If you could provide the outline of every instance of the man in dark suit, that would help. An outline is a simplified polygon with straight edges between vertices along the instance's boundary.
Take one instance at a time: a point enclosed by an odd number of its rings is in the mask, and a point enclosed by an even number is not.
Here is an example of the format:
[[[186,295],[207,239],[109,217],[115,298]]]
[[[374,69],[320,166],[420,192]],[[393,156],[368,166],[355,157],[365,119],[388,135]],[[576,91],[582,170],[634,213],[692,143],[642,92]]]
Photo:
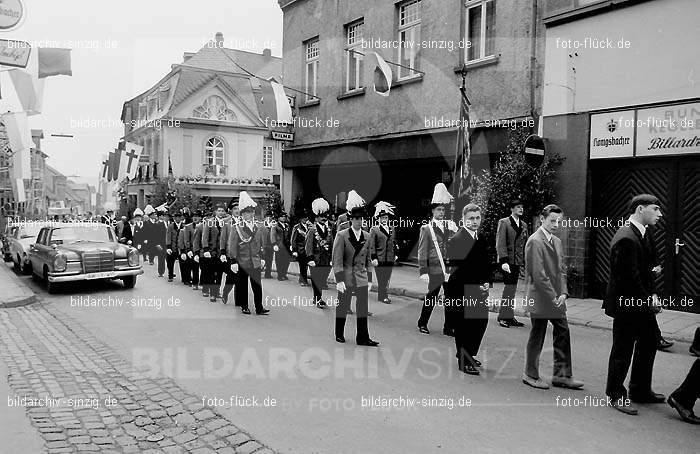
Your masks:
[[[370,272],[369,232],[362,230],[364,206],[355,206],[350,209],[350,227],[339,232],[335,237],[332,253],[333,270],[335,277],[339,303],[336,310],[335,336],[338,343],[345,343],[344,330],[346,318],[351,305],[352,294],[356,296],[357,323],[356,345],[376,347],[379,343],[370,338],[368,330],[368,277]]]
[[[425,225],[421,226],[418,245],[419,278],[428,284],[427,293],[424,300],[420,316],[417,324],[420,332],[424,334],[429,334],[428,323],[434,307],[437,303],[441,287],[445,284],[447,271],[444,260],[447,243],[452,232],[458,230],[453,222],[444,220],[445,206],[451,202],[452,198],[443,183],[438,183],[435,187],[431,203],[432,219]],[[448,318],[446,314],[443,326],[443,334],[450,336],[454,334],[448,323]]]
[[[392,303],[387,292],[396,256],[396,246],[395,229],[389,225],[389,218],[394,215],[394,206],[386,202],[380,201],[375,205],[375,217],[380,223],[371,227],[369,244],[372,263],[377,276],[378,294],[378,301],[388,304]]]
[[[174,277],[174,265],[176,261],[179,261],[181,277],[184,283],[186,279],[186,274],[183,270],[185,267],[185,260],[182,259],[179,247],[179,238],[184,227],[182,212],[177,210],[174,214],[174,222],[170,222],[167,228],[166,240],[165,244],[167,257],[166,258],[168,273],[168,282],[172,282]]]
[[[248,280],[253,293],[256,315],[267,315],[270,311],[262,306],[262,292],[261,273],[266,261],[262,258],[264,253],[265,231],[261,223],[255,223],[254,214],[257,203],[252,200],[245,190],[239,194],[239,206],[242,216],[242,222],[234,223],[230,230],[226,253],[230,264],[230,270],[238,275],[234,293],[235,305],[241,307],[242,313],[247,315],[251,314],[248,304]]]
[[[450,325],[454,330],[455,344],[459,370],[471,375],[479,375],[478,367],[482,365],[476,357],[488,323],[488,288],[492,282],[486,241],[477,234],[481,223],[480,207],[471,203],[465,206],[462,211],[462,226],[450,239],[447,246],[448,281],[445,287],[445,307]]]
[[[192,271],[192,286],[193,290],[198,290],[202,277],[201,268],[202,244],[202,240],[204,213],[200,210],[198,210],[193,217],[193,226],[194,230],[192,234],[191,245],[191,256],[188,254],[191,261],[190,264],[190,268]]]
[[[119,222],[117,222],[115,230],[116,235],[119,242],[124,244],[131,245],[133,241],[133,234],[132,227],[129,221],[126,216],[122,216]]]
[[[211,302],[215,302],[219,296],[219,291],[227,255],[221,255],[220,242],[221,235],[227,220],[227,216],[225,204],[221,203],[216,206],[215,216],[205,221],[202,233],[202,247],[203,255],[201,260],[202,272],[202,285],[206,287],[206,293],[209,297]]]
[[[503,274],[504,288],[501,298],[499,314],[497,320],[501,327],[521,327],[525,325],[514,318],[514,312],[516,291],[521,268],[524,264],[524,250],[529,234],[527,224],[520,219],[523,214],[523,205],[520,200],[516,199],[510,202],[511,215],[498,221],[496,236],[496,249],[500,266]]]
[[[332,227],[328,223],[327,217],[330,206],[324,198],[317,198],[312,203],[312,211],[315,216],[315,223],[310,227],[306,236],[306,242],[305,249],[309,262],[310,272],[315,306],[321,308],[328,306],[322,298],[322,291],[326,286],[331,267],[332,250],[334,234]]]
[[[308,216],[304,210],[301,210],[299,216],[299,221],[293,228],[290,241],[292,249],[292,255],[297,260],[299,268],[299,279],[298,281],[301,286],[308,286],[308,258],[306,254],[306,238],[309,228]]]
[[[277,273],[277,279],[280,281],[288,280],[287,273],[290,261],[289,225],[286,213],[282,212],[278,217],[277,223],[271,227],[270,238],[272,245]]]
[[[199,280],[199,268],[198,263],[194,261],[193,243],[195,231],[201,220],[201,212],[195,211],[185,225],[178,239],[178,247],[182,258],[185,263],[184,268],[181,264],[181,273],[184,273],[183,279],[183,283],[194,287],[198,286]]]
[[[156,257],[158,260],[158,274],[160,278],[164,275],[166,266],[165,261],[165,250],[164,248],[166,236],[166,228],[164,222],[158,219],[159,212],[151,208],[153,211],[150,212],[149,219],[144,226],[145,236],[148,247],[149,263],[153,265]]]
[[[264,219],[262,225],[264,236],[264,259],[266,264],[264,268],[264,279],[272,279],[272,266],[274,254],[273,246],[271,240],[271,231],[276,222],[271,212],[268,212]]]
[[[526,349],[526,363],[522,381],[528,385],[542,390],[550,387],[539,375],[539,361],[549,322],[553,327],[553,350],[554,354],[552,386],[579,390],[584,384],[573,379],[570,335],[566,315],[566,301],[568,295],[566,270],[561,240],[554,235],[558,230],[564,212],[557,205],[551,204],[544,207],[540,214],[541,227],[528,238],[525,249],[526,289],[525,303],[529,305],[532,325]]]
[[[656,352],[658,326],[656,320],[659,302],[655,289],[652,256],[649,244],[644,238],[648,226],[656,225],[661,215],[659,201],[654,195],[642,194],[633,198],[630,204],[630,217],[626,225],[620,227],[613,238],[610,248],[610,274],[607,291],[602,307],[607,315],[613,318],[613,341],[609,359],[606,394],[611,399],[613,407],[626,414],[635,415],[639,412],[630,402],[643,403],[662,403],[666,399],[663,395],[654,392],[651,387],[653,367]],[[629,396],[623,384],[631,363],[632,367],[629,385]]]

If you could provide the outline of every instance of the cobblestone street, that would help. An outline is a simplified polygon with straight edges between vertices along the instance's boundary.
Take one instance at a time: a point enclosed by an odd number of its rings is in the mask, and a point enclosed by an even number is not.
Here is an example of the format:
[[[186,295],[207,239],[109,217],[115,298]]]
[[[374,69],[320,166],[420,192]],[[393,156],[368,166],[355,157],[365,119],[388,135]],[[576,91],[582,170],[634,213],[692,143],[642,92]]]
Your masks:
[[[126,360],[68,316],[41,303],[33,306],[0,311],[0,356],[9,369],[8,381],[14,395],[8,397],[8,406],[26,406],[27,415],[44,440],[47,453],[90,452],[139,452],[250,453],[267,454],[275,452],[255,440],[212,408],[204,406],[201,398],[186,391],[169,378],[142,378]]]

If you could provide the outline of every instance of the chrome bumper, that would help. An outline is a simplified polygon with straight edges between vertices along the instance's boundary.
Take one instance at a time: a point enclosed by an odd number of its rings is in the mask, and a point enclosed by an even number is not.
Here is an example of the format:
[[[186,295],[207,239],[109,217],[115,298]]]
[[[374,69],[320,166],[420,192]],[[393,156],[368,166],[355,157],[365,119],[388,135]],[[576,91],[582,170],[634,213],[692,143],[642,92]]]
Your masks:
[[[71,272],[67,273],[49,273],[48,278],[49,282],[62,282],[77,281],[101,279],[119,279],[124,277],[140,275],[144,273],[143,269],[141,267],[137,268],[115,270],[106,272],[86,273],[75,273]]]

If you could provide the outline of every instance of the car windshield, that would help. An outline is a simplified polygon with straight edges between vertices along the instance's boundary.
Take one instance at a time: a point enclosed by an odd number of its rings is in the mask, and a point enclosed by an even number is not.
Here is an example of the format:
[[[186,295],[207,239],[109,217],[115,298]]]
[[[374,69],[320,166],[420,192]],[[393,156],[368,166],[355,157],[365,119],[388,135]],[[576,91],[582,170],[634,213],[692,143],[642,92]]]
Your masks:
[[[62,244],[80,242],[115,242],[111,229],[103,225],[92,225],[90,226],[71,226],[61,227],[53,229],[51,236],[51,243]]]

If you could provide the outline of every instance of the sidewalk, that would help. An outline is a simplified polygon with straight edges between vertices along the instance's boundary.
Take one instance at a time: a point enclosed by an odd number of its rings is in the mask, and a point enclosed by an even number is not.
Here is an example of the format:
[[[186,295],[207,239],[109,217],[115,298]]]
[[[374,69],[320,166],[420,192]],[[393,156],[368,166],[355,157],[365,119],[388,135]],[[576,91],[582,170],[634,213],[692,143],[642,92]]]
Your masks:
[[[567,321],[573,325],[579,325],[602,329],[612,330],[612,318],[606,316],[601,308],[602,301],[597,299],[587,299],[571,298],[567,300]],[[662,333],[665,338],[677,341],[692,342],[696,328],[700,326],[700,314],[668,310],[664,310],[656,316]],[[427,289],[427,284],[419,279],[417,268],[410,266],[400,266],[393,269],[388,294],[422,301]],[[498,303],[504,287],[503,283],[495,283],[490,292],[490,297],[495,303],[489,308],[493,312],[498,312]],[[524,298],[524,286],[521,280],[516,296],[516,305],[515,312],[517,316],[525,317],[525,311],[522,305]],[[289,270],[290,275],[298,275],[298,266],[297,262],[291,262]],[[329,277],[329,282],[335,282],[332,273]],[[372,290],[376,292],[376,278]]]
[[[30,304],[36,301],[36,296],[20,279],[13,271],[10,264],[3,262],[0,265],[0,290],[0,308],[9,308],[23,306]]]

